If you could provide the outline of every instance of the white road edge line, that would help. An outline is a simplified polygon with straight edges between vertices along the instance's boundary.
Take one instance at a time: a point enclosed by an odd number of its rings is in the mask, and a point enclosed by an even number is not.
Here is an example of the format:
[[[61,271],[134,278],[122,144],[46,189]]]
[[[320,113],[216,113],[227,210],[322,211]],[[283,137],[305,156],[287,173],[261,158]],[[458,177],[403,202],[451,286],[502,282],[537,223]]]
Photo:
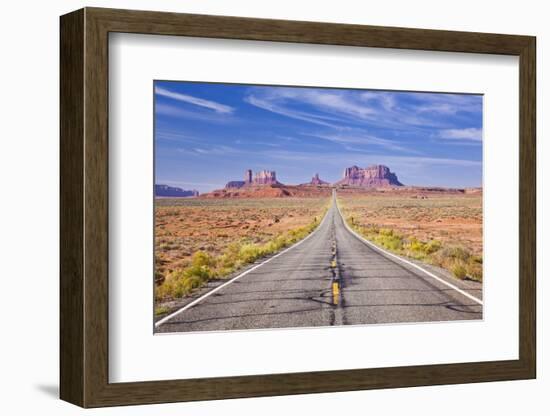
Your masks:
[[[188,309],[194,306],[221,289],[244,276],[269,262],[274,259],[291,250],[303,243],[316,233],[322,226],[328,216],[330,209],[330,207],[323,219],[317,228],[307,236],[293,245],[289,247],[259,264],[247,270],[210,291],[174,312],[158,321],[154,325],[156,329],[159,326]]]
[[[341,217],[346,228],[354,235],[359,239],[370,247],[374,249],[411,266],[421,271],[440,282],[453,289],[460,293],[471,300],[483,306],[483,301],[441,278],[418,265],[412,262],[402,258],[379,247],[361,236],[350,227],[342,215],[340,208],[337,202],[336,203],[338,212]]]

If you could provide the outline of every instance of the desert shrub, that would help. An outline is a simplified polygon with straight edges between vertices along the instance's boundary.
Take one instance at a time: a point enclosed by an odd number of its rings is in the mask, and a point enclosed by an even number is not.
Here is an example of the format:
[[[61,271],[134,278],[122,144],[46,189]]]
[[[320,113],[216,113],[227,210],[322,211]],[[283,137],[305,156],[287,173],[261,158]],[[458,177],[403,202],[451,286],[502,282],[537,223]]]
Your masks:
[[[465,266],[462,262],[458,261],[451,266],[451,271],[455,277],[456,277],[463,280],[467,277],[467,271]]]
[[[175,282],[173,289],[173,296],[177,298],[188,295],[195,289],[201,286],[209,280],[213,276],[211,271],[208,266],[191,266],[185,269],[173,272]]]
[[[192,258],[192,265],[195,266],[199,267],[206,266],[212,266],[214,262],[214,259],[209,255],[203,251],[199,251],[195,253],[194,254]]]
[[[196,277],[200,279],[208,279],[212,277],[215,275],[209,266],[204,265],[198,266],[200,265],[193,265],[183,270],[183,276],[186,277],[190,278],[192,277]]]
[[[425,252],[425,244],[421,241],[416,238],[417,237],[413,237],[411,238],[410,238],[406,246],[407,249],[412,251],[421,252]]]
[[[450,257],[457,260],[468,261],[469,257],[471,256],[470,252],[466,249],[460,246],[453,246],[444,249],[444,255],[448,257]]]
[[[367,226],[370,232],[378,234],[380,231],[379,227],[377,225],[373,224],[370,224]]]
[[[470,261],[474,263],[478,263],[478,264],[482,265],[483,263],[482,257],[477,255],[473,255],[470,257]]]
[[[288,241],[286,237],[282,235],[280,235],[273,240],[267,243],[263,246],[263,250],[264,254],[271,254],[280,250],[288,245]]]
[[[164,306],[160,306],[155,308],[155,315],[157,316],[165,314],[171,310],[168,307]]]
[[[226,253],[225,253],[218,257],[218,268],[221,270],[219,271],[224,270],[227,272],[231,273],[231,271],[235,269],[237,259],[234,257],[232,257]]]
[[[375,238],[375,242],[390,250],[395,251],[401,251],[403,247],[403,237],[392,231],[394,230],[381,229],[378,236]]]
[[[180,282],[185,293],[183,294],[188,294],[194,289],[199,287],[208,280],[209,276],[208,271],[202,270],[197,274],[191,274],[187,276],[183,279]]]
[[[482,281],[483,273],[483,271],[482,264],[474,261],[470,261],[467,266],[466,270],[468,277],[474,280],[478,281]]]
[[[207,259],[210,261],[212,260],[202,255],[197,256],[198,252],[194,254],[193,259],[194,264],[186,268],[174,270],[166,276],[164,282],[155,288],[155,297],[159,300],[170,298],[179,298],[188,295],[196,288],[201,286],[210,279],[215,276],[214,272],[204,263]]]
[[[172,297],[174,292],[175,282],[167,277],[166,277],[163,282],[159,285],[155,287],[155,298],[158,300],[163,300]]]
[[[426,254],[432,254],[436,252],[441,249],[442,245],[442,244],[440,241],[436,240],[430,240],[429,242],[425,244],[425,250]]]
[[[239,259],[244,263],[250,263],[254,261],[262,255],[262,251],[258,245],[254,244],[245,244],[240,247],[239,253]]]
[[[220,275],[224,275],[232,272],[236,268],[240,267],[242,262],[239,258],[239,254],[241,246],[238,242],[234,242],[229,244],[222,255],[217,260],[218,265],[224,272],[220,271]]]
[[[392,236],[387,238],[383,240],[382,244],[387,248],[391,250],[398,251],[402,249],[403,247],[403,242],[401,238],[396,236]]]
[[[450,247],[445,247],[434,253],[431,258],[433,263],[439,266],[450,269],[455,263],[467,264],[470,262],[471,254],[468,250],[460,246],[452,246]]]
[[[405,246],[406,254],[414,258],[420,259],[424,259],[429,257],[434,253],[441,249],[442,246],[440,241],[436,240],[431,240],[428,242],[424,242],[419,240],[415,237],[408,238],[408,242]]]

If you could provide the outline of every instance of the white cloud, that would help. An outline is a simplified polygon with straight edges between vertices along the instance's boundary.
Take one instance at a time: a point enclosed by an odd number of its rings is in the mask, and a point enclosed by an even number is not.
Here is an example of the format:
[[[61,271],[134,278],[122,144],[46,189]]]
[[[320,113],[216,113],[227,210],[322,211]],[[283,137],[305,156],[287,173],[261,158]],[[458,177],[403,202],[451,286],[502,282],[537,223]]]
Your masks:
[[[296,119],[328,127],[338,128],[338,126],[323,120],[327,118],[305,112],[289,109],[275,104],[269,100],[260,98],[252,95],[245,98],[245,101],[254,106],[277,114]]]
[[[348,94],[344,95],[343,93],[314,90],[304,90],[296,94],[296,99],[322,109],[353,116],[361,118],[368,118],[378,113],[374,108],[359,101],[352,95]]]
[[[181,142],[186,142],[195,141],[199,140],[196,137],[179,132],[173,131],[169,131],[161,129],[158,129],[155,134],[155,139],[158,140],[168,141]]]
[[[237,148],[224,145],[211,145],[207,147],[188,147],[178,148],[177,151],[181,153],[192,154],[196,156],[210,156],[208,155],[224,156],[230,154],[236,157],[242,155],[254,154],[251,152]]]
[[[361,131],[357,131],[352,134],[339,133],[335,134],[323,134],[319,133],[313,134],[303,134],[305,135],[319,138],[337,143],[344,144],[367,145],[377,146],[386,149],[410,153],[419,153],[418,151],[406,147],[392,140],[387,139],[374,136]],[[349,148],[348,150],[357,150]]]
[[[179,101],[191,104],[212,110],[216,111],[216,112],[225,114],[234,112],[234,108],[223,104],[189,95],[175,92],[159,87],[155,87],[155,94],[169,98]]]
[[[462,140],[481,141],[482,139],[482,129],[478,128],[465,128],[463,129],[449,129],[443,130],[439,132],[439,137],[446,139]]]
[[[454,125],[447,120],[441,119],[440,115],[454,115],[460,112],[472,113],[481,112],[481,101],[478,96],[470,95],[426,93],[407,93],[384,91],[372,91],[298,88],[289,87],[273,89],[252,88],[245,101],[262,109],[292,118],[341,130],[347,129],[350,125],[375,126],[400,130],[435,128],[450,128]],[[408,97],[404,102],[401,97]]]
[[[305,113],[300,111],[292,110],[292,114],[306,115],[309,121],[318,123],[319,119],[333,121],[342,121],[341,116],[352,116],[361,119],[369,118],[378,113],[375,109],[361,101],[358,94],[352,94],[346,93],[336,90],[331,90],[300,88],[281,88],[267,91],[257,90],[248,97],[248,102],[254,105],[261,104],[263,108],[271,111],[275,108],[279,114],[289,111],[289,107],[284,107],[285,104],[294,103],[304,104],[308,105],[317,111],[325,112],[322,114],[317,114]],[[327,111],[330,115],[326,115]]]
[[[469,94],[433,93],[416,93],[410,96],[418,102],[418,104],[416,109],[418,113],[435,113],[449,115],[453,115],[460,112],[471,113],[480,113],[482,109],[482,101],[479,95]]]
[[[192,111],[175,106],[166,104],[155,104],[155,113],[159,115],[163,115],[172,117],[192,119],[216,123],[227,123],[234,122],[237,120],[231,113],[223,113],[201,112]]]

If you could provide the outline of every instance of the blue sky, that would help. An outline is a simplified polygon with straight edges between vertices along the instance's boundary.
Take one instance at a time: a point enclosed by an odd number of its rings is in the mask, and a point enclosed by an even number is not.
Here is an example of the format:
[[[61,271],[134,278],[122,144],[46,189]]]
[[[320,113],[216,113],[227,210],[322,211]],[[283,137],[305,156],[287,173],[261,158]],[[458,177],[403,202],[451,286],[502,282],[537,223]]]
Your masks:
[[[344,168],[354,165],[386,164],[405,185],[462,187],[482,186],[482,95],[475,95],[294,87],[155,81],[155,183],[169,185],[206,192],[223,187],[227,181],[241,179],[248,168],[256,171],[264,169],[275,170],[279,181],[288,184],[307,183],[316,172],[326,181],[334,182],[341,178]]]

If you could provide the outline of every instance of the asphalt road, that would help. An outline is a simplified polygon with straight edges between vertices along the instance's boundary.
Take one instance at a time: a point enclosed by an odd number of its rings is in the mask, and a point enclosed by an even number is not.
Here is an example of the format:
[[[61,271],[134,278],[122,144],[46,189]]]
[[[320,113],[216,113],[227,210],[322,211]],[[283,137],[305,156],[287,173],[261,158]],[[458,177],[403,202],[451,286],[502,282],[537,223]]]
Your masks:
[[[482,305],[458,290],[443,283],[447,282],[481,301],[481,285],[474,282],[464,282],[438,275],[443,282],[410,265],[396,259],[371,247],[363,241],[346,226],[333,197],[333,203],[318,228],[304,240],[286,251],[249,271],[213,293],[209,292],[195,300],[193,305],[165,320],[155,328],[155,332],[207,331],[365,324],[438,321],[482,319]],[[429,272],[434,272],[429,266],[421,266]]]

